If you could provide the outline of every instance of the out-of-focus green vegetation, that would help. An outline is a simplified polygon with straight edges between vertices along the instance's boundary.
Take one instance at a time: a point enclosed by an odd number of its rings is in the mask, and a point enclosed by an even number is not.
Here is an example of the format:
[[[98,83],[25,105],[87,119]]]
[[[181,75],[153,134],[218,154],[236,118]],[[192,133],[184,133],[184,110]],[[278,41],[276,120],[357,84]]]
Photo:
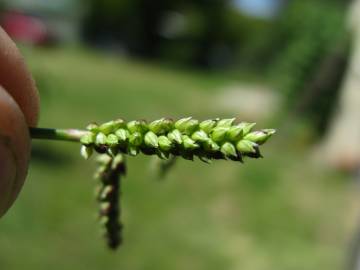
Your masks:
[[[232,0],[199,0],[173,1],[155,0],[150,2],[145,0],[128,0],[118,1],[108,0],[104,1],[92,0],[85,2],[88,7],[83,25],[83,35],[86,41],[101,47],[120,48],[130,54],[147,58],[158,59],[178,65],[193,66],[200,68],[219,68],[228,67],[238,63],[239,53],[242,54],[243,48],[251,44],[253,34],[267,26],[266,20],[251,18],[241,13]]]
[[[132,55],[160,60],[165,62],[187,67],[205,68],[219,70],[227,69],[251,71],[262,75],[276,87],[284,98],[285,110],[304,119],[321,135],[325,133],[335,108],[338,95],[348,62],[350,37],[346,29],[346,16],[350,0],[301,0],[283,1],[278,15],[271,19],[249,17],[236,6],[233,1],[204,0],[190,1],[168,1],[158,0],[149,2],[144,0],[128,1],[108,1],[91,0],[84,21],[83,33],[86,41],[101,47],[118,47]]]
[[[87,269],[249,269],[300,269],[340,269],[346,252],[347,210],[353,193],[342,176],[317,167],[307,159],[305,131],[286,139],[279,130],[277,137],[263,149],[265,160],[250,160],[244,165],[228,162],[214,162],[211,166],[198,162],[180,161],[165,181],[158,181],[148,169],[149,157],[129,158],[129,172],[123,186],[122,204],[124,209],[125,243],[117,253],[107,251],[101,238],[97,233],[99,227],[95,220],[96,206],[93,200],[92,162],[85,162],[78,156],[79,146],[66,143],[34,142],[37,153],[32,160],[27,181],[19,199],[0,224],[0,269]],[[25,51],[31,68],[41,75],[43,100],[40,125],[48,127],[83,127],[90,121],[103,121],[120,117],[128,119],[145,118],[152,119],[164,116],[175,117],[191,115],[201,118],[216,116],[226,116],[213,105],[211,97],[227,82],[227,78],[198,72],[181,72],[110,56],[106,57],[78,49]],[[264,128],[268,123],[260,123]]]
[[[272,62],[269,66],[270,73],[285,96],[287,109],[307,119],[319,133],[324,134],[334,111],[343,77],[346,70],[349,54],[349,34],[346,28],[346,17],[348,5],[343,1],[322,1],[300,0],[290,2],[285,11],[273,27],[278,30],[272,38],[277,52],[272,54]]]

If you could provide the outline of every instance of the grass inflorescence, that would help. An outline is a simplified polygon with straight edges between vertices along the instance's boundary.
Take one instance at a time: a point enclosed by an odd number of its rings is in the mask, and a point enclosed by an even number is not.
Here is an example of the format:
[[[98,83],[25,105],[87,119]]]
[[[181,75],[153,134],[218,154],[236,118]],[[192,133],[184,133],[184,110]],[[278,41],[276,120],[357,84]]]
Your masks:
[[[95,192],[97,200],[99,204],[99,220],[102,227],[102,233],[106,240],[108,247],[115,250],[122,242],[122,225],[120,221],[120,191],[122,175],[123,177],[126,172],[124,157],[120,154],[114,157],[105,154],[98,157],[98,167],[94,178],[100,181],[99,182]]]
[[[148,155],[156,155],[163,159],[167,159],[172,155],[192,160],[196,157],[203,161],[208,162],[214,159],[227,159],[242,162],[244,157],[257,158],[262,157],[259,146],[266,142],[276,131],[272,129],[265,129],[257,131],[251,131],[256,123],[249,123],[245,122],[235,123],[235,118],[227,119],[214,119],[206,120],[201,122],[190,117],[175,121],[165,118],[153,121],[149,123],[143,120],[138,120],[127,122],[121,119],[104,123],[100,125],[96,124],[91,124],[87,127],[88,133],[84,134],[81,138],[82,147],[81,152],[85,158],[89,158],[94,151],[100,153],[107,153],[112,156],[121,153],[135,156],[141,153]]]
[[[212,119],[201,121],[188,117],[175,121],[167,118],[163,118],[150,122],[143,120],[126,121],[120,119],[100,124],[93,123],[88,125],[86,130],[70,129],[66,130],[56,129],[30,128],[31,138],[72,141],[81,141],[81,154],[86,160],[95,152],[101,154],[98,158],[98,168],[94,177],[99,180],[96,196],[100,206],[99,217],[108,246],[112,249],[116,249],[122,242],[122,225],[120,221],[120,187],[121,179],[126,173],[125,154],[135,156],[141,154],[157,156],[165,161],[160,164],[160,171],[163,176],[173,165],[176,159],[180,157],[192,161],[196,156],[202,161],[208,163],[212,160],[221,159],[243,162],[244,158],[261,158],[260,147],[275,133],[274,129],[253,130],[255,123],[242,122],[236,123],[236,118],[224,119]]]

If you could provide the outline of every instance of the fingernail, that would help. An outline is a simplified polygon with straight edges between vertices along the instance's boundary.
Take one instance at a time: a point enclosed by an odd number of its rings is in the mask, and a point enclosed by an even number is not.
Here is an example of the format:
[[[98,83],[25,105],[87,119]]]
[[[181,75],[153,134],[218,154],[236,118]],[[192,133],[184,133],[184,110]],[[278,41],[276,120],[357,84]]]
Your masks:
[[[16,176],[16,167],[15,158],[13,152],[10,147],[9,139],[5,137],[0,137],[0,217],[3,216],[10,206],[12,199]]]

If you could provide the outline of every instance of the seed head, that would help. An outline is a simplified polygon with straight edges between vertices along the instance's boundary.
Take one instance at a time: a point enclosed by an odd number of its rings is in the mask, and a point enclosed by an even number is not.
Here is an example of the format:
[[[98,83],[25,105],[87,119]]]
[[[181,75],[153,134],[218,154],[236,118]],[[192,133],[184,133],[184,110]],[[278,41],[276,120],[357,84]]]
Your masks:
[[[224,119],[211,119],[200,122],[197,120],[190,117],[183,118],[175,122],[170,119],[164,118],[153,121],[148,124],[142,120],[138,120],[127,122],[121,120],[111,121],[99,126],[95,125],[89,128],[89,132],[84,135],[81,139],[82,144],[87,147],[82,148],[81,152],[84,157],[88,157],[90,153],[90,148],[100,153],[107,153],[114,157],[119,153],[127,154],[135,156],[141,153],[149,155],[157,155],[161,158],[167,159],[170,154],[176,156],[181,156],[186,159],[192,159],[195,155],[203,160],[210,159],[222,159],[241,160],[242,157],[247,157],[256,158],[261,157],[259,146],[265,143],[276,131],[272,129],[265,129],[258,131],[252,131],[255,123],[242,122],[237,125],[234,118]]]

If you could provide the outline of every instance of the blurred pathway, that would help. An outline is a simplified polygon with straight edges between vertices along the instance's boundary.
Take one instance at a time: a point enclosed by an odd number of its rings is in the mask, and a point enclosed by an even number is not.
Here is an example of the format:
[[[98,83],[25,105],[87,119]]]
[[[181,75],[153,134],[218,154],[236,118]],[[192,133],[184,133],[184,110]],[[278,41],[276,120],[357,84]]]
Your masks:
[[[357,170],[360,166],[360,0],[355,0],[354,1],[350,9],[349,19],[350,29],[353,35],[353,51],[351,57],[350,64],[343,87],[340,99],[340,105],[329,132],[328,135],[320,149],[321,160],[322,159],[333,166],[345,170]]]

